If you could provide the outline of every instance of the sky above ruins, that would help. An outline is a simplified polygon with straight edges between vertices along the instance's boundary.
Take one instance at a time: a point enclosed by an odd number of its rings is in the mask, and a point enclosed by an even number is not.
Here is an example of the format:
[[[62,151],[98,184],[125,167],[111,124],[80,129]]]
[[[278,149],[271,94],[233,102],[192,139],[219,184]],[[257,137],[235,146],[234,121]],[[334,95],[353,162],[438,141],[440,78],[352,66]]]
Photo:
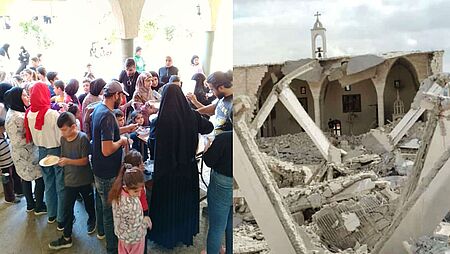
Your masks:
[[[314,15],[317,11],[321,13],[320,20],[326,29],[328,57],[396,51],[433,50],[445,50],[444,57],[444,71],[450,72],[450,23],[447,18],[450,8],[450,2],[446,0],[418,0],[413,2],[401,0],[297,0],[234,0],[234,29],[233,33],[234,53],[234,65],[278,62],[311,57],[311,47],[310,30],[313,26],[316,19]]]

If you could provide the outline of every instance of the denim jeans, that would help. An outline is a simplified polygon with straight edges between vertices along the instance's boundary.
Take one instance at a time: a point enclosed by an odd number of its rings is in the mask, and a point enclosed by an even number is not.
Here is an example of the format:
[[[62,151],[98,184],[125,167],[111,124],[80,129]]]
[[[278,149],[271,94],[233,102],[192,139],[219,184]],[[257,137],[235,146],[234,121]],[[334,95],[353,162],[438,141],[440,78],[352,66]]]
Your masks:
[[[108,201],[108,195],[111,188],[115,180],[115,178],[104,179],[96,176],[94,176],[95,180],[95,185],[97,190],[100,197],[100,201],[102,206],[101,212],[102,212],[104,228],[106,239],[106,243],[107,253],[109,254],[113,253],[117,253],[118,249],[118,240],[114,232],[114,228],[112,208],[111,204]]]
[[[103,207],[100,195],[97,189],[95,188],[94,187],[95,193],[95,204],[96,218],[97,234],[99,235],[103,235],[105,234],[103,220]]]
[[[208,209],[208,216],[209,226],[207,238],[207,254],[217,254],[221,248],[221,241],[225,232],[226,250],[226,254],[232,254],[232,226],[232,219],[233,215],[232,210],[233,182],[233,178],[220,174],[211,169],[211,175],[207,193]]]
[[[56,166],[45,167],[41,167],[45,186],[45,198],[47,207],[48,217],[57,217],[57,222],[64,223],[65,216],[64,205],[64,172],[62,167],[55,165]],[[61,155],[61,151],[60,147],[52,148],[39,147],[39,160],[40,160],[48,155],[54,155],[59,157]]]

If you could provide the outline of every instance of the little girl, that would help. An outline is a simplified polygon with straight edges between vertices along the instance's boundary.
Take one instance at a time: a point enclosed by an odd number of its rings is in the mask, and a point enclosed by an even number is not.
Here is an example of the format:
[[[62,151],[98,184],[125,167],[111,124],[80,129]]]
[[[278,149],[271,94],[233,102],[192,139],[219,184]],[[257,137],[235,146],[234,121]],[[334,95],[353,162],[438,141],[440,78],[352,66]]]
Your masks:
[[[124,158],[124,163],[130,164],[134,167],[138,167],[143,173],[145,169],[143,159],[141,154],[137,151],[133,149],[126,154]],[[142,188],[139,199],[141,203],[143,210],[144,217],[149,215],[149,209],[148,211],[149,204],[148,200],[149,200],[151,193],[151,191],[147,191],[147,189],[146,188]],[[145,252],[143,253],[147,253],[147,241],[145,241]]]
[[[133,253],[139,254],[144,253],[146,230],[152,226],[150,218],[143,215],[143,209],[139,198],[144,185],[144,175],[141,169],[134,167],[130,164],[124,163],[109,193],[109,201],[111,202],[113,211],[115,233],[118,238],[118,254]]]
[[[149,155],[147,142],[140,138],[141,133],[139,133],[140,131],[148,133],[148,130],[141,126],[144,124],[144,116],[140,110],[134,110],[130,116],[130,123],[134,124],[138,124],[139,128],[134,132],[130,133],[130,139],[133,140],[132,149],[134,149],[140,152],[143,158],[143,161],[146,161],[148,159]]]
[[[76,124],[79,131],[80,130],[81,126],[80,120],[81,118],[81,112],[78,105],[73,103],[70,103],[69,102],[67,111],[71,113],[75,116],[76,120]]]

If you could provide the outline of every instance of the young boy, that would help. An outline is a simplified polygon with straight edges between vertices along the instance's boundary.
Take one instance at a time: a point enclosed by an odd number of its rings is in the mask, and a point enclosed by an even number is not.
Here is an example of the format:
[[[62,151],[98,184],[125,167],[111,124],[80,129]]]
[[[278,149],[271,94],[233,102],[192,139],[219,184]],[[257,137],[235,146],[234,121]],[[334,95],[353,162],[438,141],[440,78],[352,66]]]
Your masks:
[[[121,128],[125,126],[125,119],[123,111],[122,111],[119,109],[115,109],[113,112],[115,116],[118,123],[119,128]],[[122,133],[121,136],[127,137],[129,142],[129,146],[125,147],[124,149],[123,156],[122,155],[123,159],[125,156],[129,151],[133,141],[130,138],[130,134],[125,132],[126,133]]]
[[[64,97],[65,85],[63,81],[59,80],[58,80],[54,82],[54,88],[55,96],[51,98],[51,101],[54,102],[59,103],[63,103],[65,98]]]
[[[54,85],[55,81],[59,80],[58,75],[57,77],[58,73],[57,72],[49,71],[51,72],[47,72],[46,77],[49,83],[48,88],[50,92],[50,97],[56,96],[55,95],[54,89],[55,89]]]
[[[88,160],[89,148],[90,144],[87,135],[77,129],[75,116],[69,112],[64,112],[58,117],[57,124],[61,132],[61,155],[58,165],[64,168],[65,200],[64,208],[67,214],[65,218],[74,218],[73,211],[76,198],[78,193],[82,194],[85,204],[85,208],[89,218],[87,222],[87,231],[89,235],[94,232],[96,228],[96,223],[93,188],[92,186],[93,180],[93,173]],[[48,248],[56,250],[64,248],[70,248],[72,245],[72,238],[71,238],[73,223],[73,219],[65,219],[64,226],[64,232],[62,237],[50,243]]]
[[[20,202],[20,199],[16,198],[14,191],[17,187],[15,189],[14,180],[14,175],[15,171],[9,148],[9,143],[4,135],[5,131],[5,119],[0,117],[0,158],[1,180],[3,184],[5,202],[11,204],[16,204]]]

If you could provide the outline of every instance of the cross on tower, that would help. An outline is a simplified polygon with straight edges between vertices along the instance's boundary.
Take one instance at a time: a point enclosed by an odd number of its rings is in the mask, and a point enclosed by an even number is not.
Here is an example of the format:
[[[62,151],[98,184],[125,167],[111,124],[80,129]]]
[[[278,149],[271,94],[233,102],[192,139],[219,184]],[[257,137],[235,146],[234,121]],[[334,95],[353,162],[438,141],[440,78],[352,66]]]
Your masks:
[[[317,10],[316,14],[314,14],[315,17],[316,15],[317,21],[320,15],[321,17],[321,15]]]

